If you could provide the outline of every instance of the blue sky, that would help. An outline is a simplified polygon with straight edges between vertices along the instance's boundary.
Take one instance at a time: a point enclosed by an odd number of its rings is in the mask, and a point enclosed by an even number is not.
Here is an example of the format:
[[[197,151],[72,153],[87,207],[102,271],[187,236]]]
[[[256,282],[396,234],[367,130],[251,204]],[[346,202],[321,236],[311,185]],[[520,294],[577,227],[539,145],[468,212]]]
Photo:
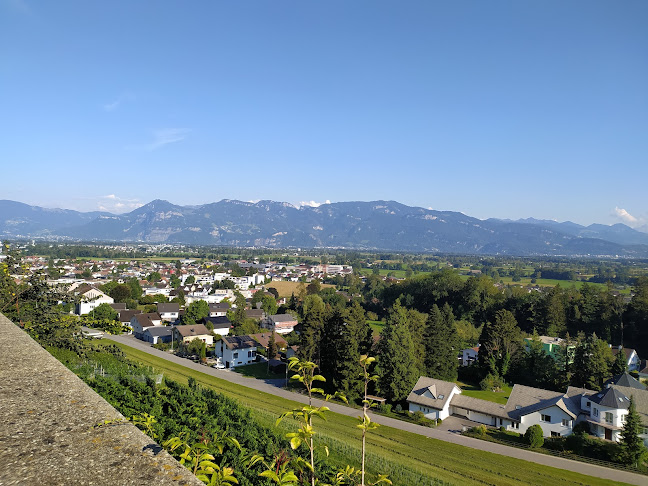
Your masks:
[[[648,3],[644,1],[376,1],[113,1],[108,2],[0,0],[0,122],[1,198],[52,207],[123,212],[159,197],[177,204],[202,204],[226,198],[245,200],[272,199],[290,203],[388,199],[411,205],[459,211],[475,217],[535,218],[640,225],[648,222]]]

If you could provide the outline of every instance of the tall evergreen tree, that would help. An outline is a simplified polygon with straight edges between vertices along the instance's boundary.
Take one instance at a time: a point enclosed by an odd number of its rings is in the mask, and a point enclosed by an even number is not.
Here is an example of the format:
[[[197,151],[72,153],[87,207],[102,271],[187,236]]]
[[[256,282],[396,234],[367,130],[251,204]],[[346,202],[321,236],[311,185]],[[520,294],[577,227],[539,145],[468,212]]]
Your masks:
[[[611,369],[611,374],[614,376],[624,373],[628,370],[627,362],[625,353],[624,353],[623,349],[618,349],[615,360],[612,364]]]
[[[496,313],[494,322],[487,322],[484,326],[480,340],[480,348],[478,357],[480,366],[484,371],[498,376],[505,377],[508,373],[514,355],[520,348],[522,344],[521,334],[514,316],[509,310],[501,310]]]
[[[419,361],[415,355],[414,346],[406,318],[406,314],[398,299],[391,310],[378,345],[378,388],[380,393],[391,402],[399,402],[406,398],[420,376],[420,371],[417,365]]]
[[[302,330],[300,334],[300,343],[299,354],[302,359],[320,364],[321,350],[321,343],[326,317],[326,309],[323,301],[319,295],[307,295],[302,302]]]
[[[453,381],[457,379],[458,361],[457,357],[458,349],[458,338],[454,322],[454,316],[449,305],[446,303],[441,311],[435,303],[432,308],[428,316],[426,330],[424,338],[425,349],[424,356],[424,363],[427,376],[447,381]]]
[[[625,417],[625,421],[621,437],[622,459],[627,464],[632,464],[636,466],[642,463],[648,454],[648,451],[644,445],[643,441],[639,436],[643,428],[640,415],[637,412],[633,397],[631,395],[629,406],[628,413]]]
[[[597,390],[601,388],[605,380],[610,377],[610,367],[612,360],[612,354],[606,342],[600,339],[594,334],[585,338],[580,334],[574,357],[574,373],[572,377],[572,385]]]

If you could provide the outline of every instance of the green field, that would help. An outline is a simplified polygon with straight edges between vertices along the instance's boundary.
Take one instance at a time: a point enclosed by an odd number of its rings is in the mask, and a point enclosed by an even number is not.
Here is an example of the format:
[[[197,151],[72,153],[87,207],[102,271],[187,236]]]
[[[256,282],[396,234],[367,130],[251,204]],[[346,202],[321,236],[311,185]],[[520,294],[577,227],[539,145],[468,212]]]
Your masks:
[[[394,485],[405,486],[415,484],[492,485],[502,486],[515,485],[603,485],[622,484],[536,464],[440,441],[386,426],[371,432],[368,438],[368,466],[371,470],[389,473],[394,480]],[[272,427],[279,414],[294,407],[302,407],[299,403],[233,384],[224,380],[204,374],[126,346],[120,346],[129,358],[153,367],[170,378],[185,383],[191,376],[201,385],[210,387],[228,396],[236,399],[251,409],[255,417],[263,424]],[[330,413],[326,420],[315,423],[317,438],[331,448],[333,461],[339,463],[356,460],[355,467],[359,458],[360,432],[356,427],[357,421],[351,417]]]
[[[367,322],[373,330],[374,336],[379,335],[382,331],[385,325],[385,321],[379,321],[367,320]]]
[[[495,392],[487,390],[483,390],[477,385],[468,384],[457,381],[457,385],[462,389],[462,394],[467,396],[489,401],[505,405],[511,393],[512,387],[506,385],[503,387],[501,392]]]

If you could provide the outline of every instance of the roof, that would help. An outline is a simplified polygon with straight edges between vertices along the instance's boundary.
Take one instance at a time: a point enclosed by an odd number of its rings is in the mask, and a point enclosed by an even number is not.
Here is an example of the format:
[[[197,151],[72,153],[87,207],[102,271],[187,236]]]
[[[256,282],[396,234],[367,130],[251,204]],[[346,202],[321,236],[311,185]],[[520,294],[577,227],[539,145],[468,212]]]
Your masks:
[[[247,318],[259,319],[263,318],[265,312],[261,309],[246,309],[245,312]]]
[[[421,376],[407,398],[407,401],[413,403],[440,410],[444,408],[453,392],[455,388],[460,391],[457,384],[427,377]]]
[[[627,409],[629,405],[629,397],[624,392],[617,389],[615,385],[602,391],[591,397],[591,401],[592,401],[602,406],[615,409]],[[632,387],[630,390],[634,390]]]
[[[115,310],[118,311],[126,310],[126,303],[112,303],[108,305]]]
[[[251,334],[250,337],[254,339],[259,343],[261,347],[268,348],[269,344],[270,337],[272,333],[270,331],[265,333]],[[275,342],[278,347],[284,347],[288,344],[282,336],[275,332],[274,334],[275,338]]]
[[[573,399],[577,397],[580,398],[581,396],[590,397],[598,393],[598,391],[578,387],[568,386],[567,390],[565,394],[569,397]]]
[[[556,406],[574,419],[580,414],[580,397],[578,397],[578,403],[569,396],[563,393],[515,384],[508,399],[505,409],[511,419],[518,420],[522,416],[554,406]]]
[[[232,350],[248,348],[256,348],[261,346],[253,337],[246,335],[243,336],[226,336],[222,338],[223,343],[224,342],[228,349]]]
[[[177,331],[182,337],[187,337],[205,335],[211,335],[210,331],[206,328],[204,324],[195,324],[193,325],[182,325],[174,327]]]
[[[165,312],[179,312],[179,304],[177,303],[158,303],[157,306],[157,311],[160,313]]]
[[[509,418],[509,415],[507,414],[503,405],[497,403],[460,394],[456,394],[452,397],[451,404],[453,407],[457,407],[476,412],[483,413],[494,416],[505,418]]]
[[[297,319],[290,314],[275,314],[277,315],[273,315],[269,316],[269,319],[276,323],[277,322],[297,322]]]
[[[202,319],[202,321],[205,325],[207,322],[211,322],[215,328],[231,327],[232,324],[229,319],[225,316],[211,317],[207,316]]]
[[[162,337],[163,336],[171,336],[172,332],[172,328],[165,326],[154,326],[156,327],[151,327],[147,328],[144,332],[152,336]]]
[[[616,385],[633,388],[641,390],[646,390],[646,387],[640,382],[629,374],[626,372],[619,375],[615,376],[604,383],[604,388],[606,388],[613,384]]]
[[[137,314],[133,316],[134,318],[139,324],[142,328],[152,327],[156,325],[155,324],[151,319],[149,314]]]
[[[635,350],[631,348],[627,348],[623,347],[625,348],[621,348],[627,360],[629,361],[633,353],[637,354]],[[619,347],[611,346],[611,350],[614,356],[616,356],[619,352]]]
[[[648,390],[639,390],[635,388],[612,385],[611,388],[616,390],[628,397],[632,397],[637,411],[640,415],[644,425],[648,425]]]
[[[119,312],[119,318],[120,322],[130,322],[133,316],[137,315],[138,314],[142,314],[142,310],[123,310]]]
[[[227,310],[230,308],[230,304],[226,302],[222,302],[218,303],[210,303],[209,305],[209,309],[210,311],[219,310]]]

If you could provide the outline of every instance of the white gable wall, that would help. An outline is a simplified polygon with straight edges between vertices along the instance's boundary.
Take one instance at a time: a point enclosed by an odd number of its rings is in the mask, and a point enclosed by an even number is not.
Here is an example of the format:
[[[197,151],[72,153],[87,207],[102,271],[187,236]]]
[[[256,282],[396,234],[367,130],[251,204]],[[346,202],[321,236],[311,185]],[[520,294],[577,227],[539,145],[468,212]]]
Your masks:
[[[574,423],[572,417],[556,406],[552,406],[545,409],[530,413],[521,417],[520,427],[516,430],[524,434],[529,427],[537,424],[541,426],[544,437],[550,437],[552,432],[558,433],[562,436],[566,436],[571,434]],[[544,421],[542,415],[549,416],[549,421]],[[567,425],[563,425],[563,420],[568,421]]]

